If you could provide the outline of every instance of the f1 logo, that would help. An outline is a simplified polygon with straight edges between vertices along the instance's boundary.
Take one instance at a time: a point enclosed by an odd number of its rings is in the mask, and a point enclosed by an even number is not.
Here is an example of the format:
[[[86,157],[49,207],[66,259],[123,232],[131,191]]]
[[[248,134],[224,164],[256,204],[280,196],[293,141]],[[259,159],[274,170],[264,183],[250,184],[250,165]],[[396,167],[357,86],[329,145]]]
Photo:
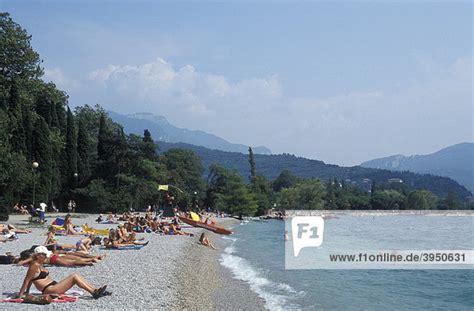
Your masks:
[[[294,255],[296,258],[299,254],[301,249],[307,247],[317,247],[321,245],[323,241],[324,225],[324,219],[319,216],[294,216],[291,221],[292,232],[292,236]]]

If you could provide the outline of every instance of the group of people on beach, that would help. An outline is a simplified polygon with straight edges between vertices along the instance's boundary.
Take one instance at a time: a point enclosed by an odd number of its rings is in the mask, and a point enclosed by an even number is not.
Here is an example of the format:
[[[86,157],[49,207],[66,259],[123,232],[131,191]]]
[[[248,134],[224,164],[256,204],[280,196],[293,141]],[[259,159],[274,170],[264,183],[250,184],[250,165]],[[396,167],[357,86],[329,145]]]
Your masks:
[[[24,297],[33,285],[44,295],[62,295],[75,285],[87,291],[96,299],[111,294],[106,285],[99,287],[95,287],[88,282],[78,273],[74,273],[63,280],[56,282],[50,277],[45,265],[69,267],[76,267],[91,266],[103,260],[107,255],[91,255],[92,246],[102,245],[106,248],[117,248],[129,246],[143,246],[148,244],[143,237],[137,237],[137,233],[152,232],[164,235],[182,235],[193,236],[193,234],[183,231],[177,216],[164,220],[154,215],[150,209],[143,216],[138,213],[125,212],[119,218],[109,213],[106,220],[113,224],[117,219],[123,222],[117,224],[116,228],[105,230],[109,234],[103,239],[91,232],[86,232],[80,227],[74,226],[71,215],[67,213],[61,225],[53,223],[46,234],[46,239],[42,245],[34,245],[23,251],[18,256],[8,253],[0,256],[0,264],[15,264],[21,266],[28,265],[28,270],[17,297]],[[12,225],[6,225],[0,224],[0,231],[6,235],[29,234],[32,230],[24,229],[19,229]],[[57,235],[77,236],[79,240],[74,244],[59,243]],[[217,249],[203,232],[199,239],[199,243],[213,249]]]

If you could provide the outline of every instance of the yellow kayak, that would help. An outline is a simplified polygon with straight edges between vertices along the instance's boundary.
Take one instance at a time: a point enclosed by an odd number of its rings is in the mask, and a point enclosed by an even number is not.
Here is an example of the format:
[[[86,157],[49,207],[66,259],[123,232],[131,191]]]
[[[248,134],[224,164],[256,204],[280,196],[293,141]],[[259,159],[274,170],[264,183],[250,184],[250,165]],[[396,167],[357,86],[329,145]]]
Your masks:
[[[94,229],[94,228],[83,225],[82,224],[82,229],[86,232],[88,233],[92,233],[98,235],[109,235],[109,229]]]

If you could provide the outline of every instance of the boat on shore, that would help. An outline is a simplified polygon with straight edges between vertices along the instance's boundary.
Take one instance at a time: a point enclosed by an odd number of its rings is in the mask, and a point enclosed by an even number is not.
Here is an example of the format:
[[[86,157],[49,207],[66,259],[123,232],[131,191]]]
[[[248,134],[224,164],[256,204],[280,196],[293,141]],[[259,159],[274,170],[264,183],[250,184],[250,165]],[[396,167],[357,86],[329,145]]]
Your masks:
[[[229,235],[233,233],[232,231],[218,226],[214,224],[211,224],[195,220],[192,219],[187,217],[181,216],[179,216],[179,219],[183,222],[192,226],[195,227],[203,228],[211,231],[215,233]]]

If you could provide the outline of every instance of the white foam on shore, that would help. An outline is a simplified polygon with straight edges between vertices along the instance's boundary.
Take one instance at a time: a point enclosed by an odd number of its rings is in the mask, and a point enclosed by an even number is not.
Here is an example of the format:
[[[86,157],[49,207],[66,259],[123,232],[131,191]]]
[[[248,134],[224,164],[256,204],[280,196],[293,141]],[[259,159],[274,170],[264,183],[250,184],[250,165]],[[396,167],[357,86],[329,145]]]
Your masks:
[[[290,297],[298,293],[288,284],[274,282],[264,277],[262,272],[252,266],[247,260],[235,255],[235,249],[234,244],[237,239],[235,238],[226,238],[232,240],[232,244],[225,248],[220,260],[221,264],[232,272],[235,278],[247,282],[250,286],[251,290],[258,294],[265,302],[265,307],[270,310],[299,310],[300,307],[289,302]]]

